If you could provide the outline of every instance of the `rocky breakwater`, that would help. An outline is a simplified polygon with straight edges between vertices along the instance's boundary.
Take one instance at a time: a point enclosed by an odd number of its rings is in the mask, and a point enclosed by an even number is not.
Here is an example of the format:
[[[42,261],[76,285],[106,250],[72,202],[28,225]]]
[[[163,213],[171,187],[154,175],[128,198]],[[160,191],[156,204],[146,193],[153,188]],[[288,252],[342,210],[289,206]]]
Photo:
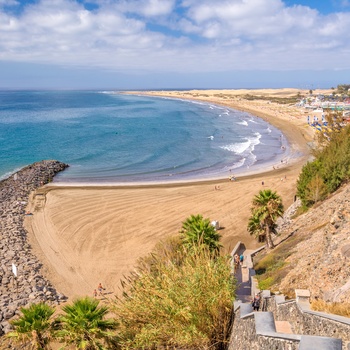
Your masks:
[[[9,320],[19,313],[19,308],[30,304],[44,301],[53,304],[59,304],[62,300],[66,299],[65,296],[57,292],[50,282],[45,279],[41,272],[41,265],[37,258],[32,254],[31,249],[27,241],[27,233],[23,225],[25,215],[31,215],[25,211],[30,193],[39,187],[50,182],[57,173],[65,169],[69,165],[53,160],[45,160],[28,166],[4,180],[0,182],[0,335],[7,332],[10,328]]]

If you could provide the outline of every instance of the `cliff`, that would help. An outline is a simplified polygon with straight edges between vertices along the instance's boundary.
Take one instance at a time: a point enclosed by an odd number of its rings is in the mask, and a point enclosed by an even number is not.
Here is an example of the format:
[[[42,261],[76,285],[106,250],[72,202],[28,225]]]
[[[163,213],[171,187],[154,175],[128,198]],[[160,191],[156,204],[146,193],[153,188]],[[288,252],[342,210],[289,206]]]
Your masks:
[[[294,289],[309,289],[311,293],[311,298],[318,298],[331,302],[349,302],[350,298],[350,183],[343,186],[326,200],[312,208],[307,212],[293,219],[286,218],[280,226],[281,237],[291,236],[274,249],[281,249],[288,250],[282,269],[277,272],[282,276],[277,283],[273,285],[272,289],[294,298]]]

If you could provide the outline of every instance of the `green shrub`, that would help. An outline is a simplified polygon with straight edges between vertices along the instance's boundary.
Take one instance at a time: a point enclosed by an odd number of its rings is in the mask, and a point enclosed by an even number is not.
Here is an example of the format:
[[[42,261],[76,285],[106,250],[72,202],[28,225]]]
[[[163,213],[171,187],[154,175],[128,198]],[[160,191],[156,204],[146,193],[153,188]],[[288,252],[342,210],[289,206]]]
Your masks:
[[[320,148],[314,151],[316,159],[312,162],[309,162],[303,167],[297,183],[297,194],[301,200],[304,207],[308,207],[316,202],[325,198],[327,194],[331,193],[338,189],[342,184],[350,179],[350,125],[340,127],[339,116],[331,116],[326,119],[333,123],[326,140],[322,135],[320,143]]]
[[[258,285],[260,290],[270,290],[272,286],[275,282],[275,281],[274,277],[271,276],[264,279],[260,278],[258,278]]]
[[[140,266],[133,277],[124,282],[124,298],[117,299],[113,308],[119,323],[119,330],[118,334],[121,348],[134,349],[179,348],[203,348],[224,349],[229,336],[232,303],[235,295],[235,284],[232,278],[230,260],[227,256],[218,256],[210,252],[208,248],[194,246],[190,251],[182,250],[180,259],[175,263],[153,256],[153,272]]]

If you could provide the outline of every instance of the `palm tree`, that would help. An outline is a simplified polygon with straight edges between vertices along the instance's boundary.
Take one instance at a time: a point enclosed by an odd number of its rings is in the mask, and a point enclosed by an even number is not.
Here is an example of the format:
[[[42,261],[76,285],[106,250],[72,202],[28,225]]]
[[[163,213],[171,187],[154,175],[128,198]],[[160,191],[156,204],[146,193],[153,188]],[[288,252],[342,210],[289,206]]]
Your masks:
[[[182,223],[182,230],[180,231],[183,244],[187,247],[190,247],[194,245],[203,244],[209,247],[210,251],[216,251],[218,252],[222,245],[219,242],[221,236],[216,230],[211,223],[210,219],[203,219],[203,216],[198,214],[199,215],[192,215],[188,218]]]
[[[255,235],[259,242],[264,240],[265,238],[265,233],[264,229],[261,224],[258,216],[254,215],[253,215],[249,218],[247,230],[251,235]]]
[[[283,215],[284,210],[281,197],[271,190],[269,189],[259,191],[259,194],[255,196],[252,202],[253,205],[252,210],[252,215],[250,219],[251,223],[253,220],[260,222],[260,224],[264,229],[268,248],[273,248],[274,246],[271,235],[271,233],[275,226],[275,222],[277,218]]]
[[[66,305],[61,309],[66,313],[58,318],[58,325],[59,329],[56,334],[57,338],[67,344],[74,344],[77,349],[95,350],[96,349],[105,349],[104,344],[114,339],[113,334],[108,331],[116,328],[116,324],[113,319],[103,319],[109,311],[107,307],[103,306],[98,306],[99,300],[86,297],[75,301],[74,301],[72,305]]]
[[[15,339],[23,344],[28,344],[30,341],[32,349],[43,350],[48,349],[48,345],[51,339],[52,327],[51,317],[56,310],[43,302],[38,304],[33,304],[27,308],[21,308],[20,310],[22,314],[19,319],[11,321],[11,324],[15,327],[14,331],[8,333],[7,336]]]

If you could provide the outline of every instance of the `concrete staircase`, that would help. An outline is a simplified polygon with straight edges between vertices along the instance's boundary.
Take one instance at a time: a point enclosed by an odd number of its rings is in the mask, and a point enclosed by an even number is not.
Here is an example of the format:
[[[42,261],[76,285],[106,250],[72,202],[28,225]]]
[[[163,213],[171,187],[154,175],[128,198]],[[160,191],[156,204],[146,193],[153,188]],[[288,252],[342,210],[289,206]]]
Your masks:
[[[236,272],[232,271],[238,283],[236,300],[234,304],[235,314],[229,350],[249,349],[253,350],[257,349],[324,350],[350,350],[350,318],[311,311],[309,303],[310,292],[306,290],[296,290],[296,299],[288,300],[282,295],[271,296],[270,291],[259,291],[253,267],[252,256],[258,252],[249,250],[239,241],[230,255],[244,254],[244,263],[238,268]],[[256,293],[261,293],[260,311],[254,312],[251,305],[251,300]]]

